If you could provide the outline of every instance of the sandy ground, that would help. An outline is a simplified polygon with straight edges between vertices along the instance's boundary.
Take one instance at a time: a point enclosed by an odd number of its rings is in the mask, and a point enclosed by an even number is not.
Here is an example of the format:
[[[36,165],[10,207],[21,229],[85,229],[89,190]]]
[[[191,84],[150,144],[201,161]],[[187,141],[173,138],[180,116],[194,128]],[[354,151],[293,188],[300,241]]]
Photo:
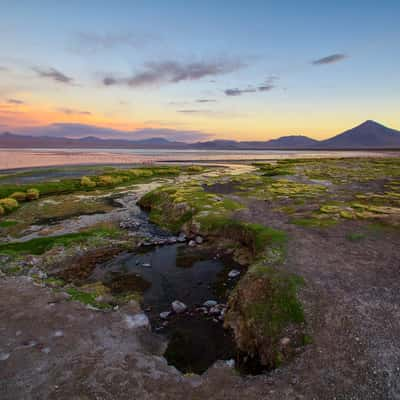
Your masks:
[[[268,151],[264,152],[234,151],[178,151],[140,150],[134,153],[127,153],[122,150],[115,149],[112,152],[104,150],[92,151],[82,151],[82,149],[70,150],[52,150],[6,149],[0,149],[0,170],[20,168],[71,165],[102,164],[125,164],[141,162],[166,161],[216,161],[261,160],[284,158],[313,157],[315,158],[328,157],[363,157],[367,156],[374,157],[378,157],[399,156],[399,152],[387,152],[345,151],[311,151],[307,152],[289,151]]]
[[[342,226],[325,231],[300,229],[293,227],[290,231],[287,268],[305,277],[307,285],[303,294],[309,323],[313,333],[313,343],[291,363],[265,375],[241,377],[221,361],[201,376],[181,374],[161,357],[163,345],[148,329],[134,326],[136,310],[127,306],[113,312],[101,312],[90,310],[81,304],[70,302],[48,289],[35,285],[25,277],[0,279],[0,321],[8,321],[0,325],[0,391],[2,399],[104,399],[223,400],[285,400],[298,399],[375,400],[400,399],[400,303],[398,287],[399,263],[398,233],[388,233],[378,238],[368,238],[357,244],[345,239],[344,234],[358,228],[352,225]],[[282,225],[259,202],[242,214],[243,219]]]

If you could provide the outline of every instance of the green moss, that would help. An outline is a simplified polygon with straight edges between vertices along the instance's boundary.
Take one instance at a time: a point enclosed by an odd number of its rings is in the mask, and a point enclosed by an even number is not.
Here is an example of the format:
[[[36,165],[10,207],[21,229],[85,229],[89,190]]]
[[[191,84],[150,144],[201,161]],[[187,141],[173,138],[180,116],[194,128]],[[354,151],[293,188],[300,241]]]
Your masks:
[[[346,235],[346,238],[351,241],[359,241],[365,238],[366,236],[366,234],[364,233],[350,233]]]
[[[191,182],[178,186],[174,186],[162,187],[146,194],[140,199],[139,204],[144,208],[150,211],[150,220],[174,232],[181,230],[184,224],[193,224],[206,225],[211,220],[217,219],[228,216],[234,211],[241,208],[240,204],[230,199],[220,197],[214,194],[205,192],[203,187],[198,183]],[[199,230],[207,229],[207,227],[200,226]]]
[[[96,182],[93,181],[90,177],[84,176],[83,175],[80,182],[81,186],[89,188],[93,188],[96,187]]]
[[[308,178],[315,179],[328,180],[337,184],[345,184],[353,182],[367,182],[373,180],[380,179],[397,178],[400,174],[400,163],[399,158],[386,158],[382,159],[366,158],[345,158],[341,159],[329,159],[313,160],[307,163],[302,166],[302,171]]]
[[[62,287],[66,284],[65,283],[62,279],[53,277],[49,277],[45,279],[44,278],[44,283],[49,286],[54,287]]]
[[[272,176],[287,175],[291,175],[294,173],[294,169],[290,168],[290,166],[288,165],[282,165],[278,164],[274,165],[270,163],[253,163],[253,165],[257,167],[264,177],[265,176]]]
[[[253,357],[258,355],[262,364],[273,368],[279,366],[284,360],[279,343],[281,338],[287,334],[286,330],[290,326],[294,340],[299,341],[299,335],[303,333],[305,319],[303,307],[298,297],[298,291],[305,281],[300,277],[278,268],[265,265],[261,263],[257,263],[250,268],[245,276],[239,283],[230,296],[228,304],[228,310],[225,317],[225,325],[232,328],[239,348]]]
[[[262,276],[266,284],[266,291],[257,302],[249,305],[247,309],[248,315],[250,319],[254,319],[263,329],[265,335],[277,338],[284,328],[290,323],[300,323],[304,322],[304,315],[303,308],[297,297],[298,287],[304,284],[303,279],[295,275],[288,274],[275,268],[267,267],[261,269],[259,266],[256,271],[252,270],[249,271],[250,275],[255,273],[257,277]]]
[[[13,266],[6,268],[2,268],[2,270],[6,275],[11,276],[19,275],[23,270],[22,267],[18,266]]]
[[[335,220],[337,219],[327,218],[307,217],[309,218],[297,218],[293,219],[290,221],[292,224],[304,227],[321,228],[326,228],[330,227],[334,225],[339,221]]]
[[[107,168],[101,167],[84,167],[91,169],[100,175],[98,176],[94,175],[87,179],[96,184],[82,185],[81,179],[61,179],[56,181],[36,182],[34,190],[38,191],[43,196],[74,193],[74,192],[91,191],[99,189],[106,190],[118,186],[147,182],[152,179],[163,177],[172,177],[184,173],[193,174],[203,172],[205,169],[195,171],[186,167],[156,166],[158,167],[147,167],[131,169],[119,169],[111,167]],[[28,192],[32,188],[32,184],[4,184],[0,186],[0,198],[8,197],[15,192]],[[18,174],[17,176],[33,175],[37,172],[34,170]],[[102,173],[107,171],[107,175]]]
[[[114,228],[110,228],[98,228],[80,232],[67,234],[63,235],[31,239],[31,240],[23,242],[18,242],[4,243],[0,244],[0,254],[28,254],[39,255],[44,253],[55,246],[69,246],[78,243],[82,243],[91,238],[96,238],[112,237],[117,234],[117,230]]]
[[[18,224],[18,221],[12,220],[4,220],[0,221],[0,228],[6,228],[14,226]]]
[[[332,213],[335,214],[341,211],[341,207],[336,205],[325,205],[320,207],[320,211],[323,213],[328,213],[328,214]]]
[[[4,199],[0,199],[0,205],[6,212],[10,212],[17,208],[18,208],[19,205],[17,200],[13,198],[2,198]]]
[[[24,192],[13,192],[15,193],[11,194],[10,198],[12,198],[18,201],[19,202],[25,201],[26,199],[26,193]]]
[[[308,334],[304,334],[302,338],[302,342],[303,346],[309,345],[313,343],[313,337]]]
[[[40,195],[40,191],[36,188],[28,188],[26,192],[26,200],[31,201],[39,199]]]
[[[81,303],[100,309],[108,309],[112,308],[112,305],[104,303],[100,303],[96,301],[96,299],[97,295],[93,293],[89,293],[87,292],[81,291],[75,288],[69,288],[65,291],[71,296],[71,300],[80,302]]]

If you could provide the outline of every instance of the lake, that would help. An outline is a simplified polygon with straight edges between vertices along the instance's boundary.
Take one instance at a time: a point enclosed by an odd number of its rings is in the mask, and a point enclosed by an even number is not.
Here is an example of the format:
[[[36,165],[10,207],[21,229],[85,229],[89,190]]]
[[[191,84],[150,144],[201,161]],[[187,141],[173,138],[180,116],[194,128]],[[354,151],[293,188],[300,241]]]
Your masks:
[[[370,156],[376,157],[399,156],[400,152],[392,151],[332,151],[292,150],[191,150],[157,149],[91,149],[85,148],[69,149],[56,148],[52,149],[0,149],[0,170],[34,167],[70,165],[117,164],[145,163],[154,162],[214,162],[263,160],[305,157],[359,157]]]

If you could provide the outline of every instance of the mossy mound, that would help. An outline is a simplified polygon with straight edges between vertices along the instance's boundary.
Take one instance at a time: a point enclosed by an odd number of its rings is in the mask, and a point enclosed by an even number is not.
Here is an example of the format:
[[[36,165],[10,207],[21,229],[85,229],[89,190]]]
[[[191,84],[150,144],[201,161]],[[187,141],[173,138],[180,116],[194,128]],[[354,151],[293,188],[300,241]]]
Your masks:
[[[211,193],[207,193],[201,184],[192,182],[179,186],[165,186],[148,193],[140,199],[139,205],[150,212],[150,220],[155,223],[168,229],[173,232],[177,232],[182,229],[196,233],[201,233],[203,229],[201,223],[230,215],[233,211],[241,208],[241,205],[229,199],[225,199]]]
[[[10,212],[18,208],[19,204],[17,200],[13,198],[2,198],[4,199],[0,199],[0,205],[6,212]]]
[[[303,284],[302,279],[296,276],[269,266],[254,265],[238,285],[230,297],[228,304],[228,310],[225,317],[225,327],[232,329],[238,348],[250,357],[258,359],[261,364],[267,368],[274,368],[293,356],[295,349],[303,345],[304,329],[304,315],[302,306],[297,297],[298,288]]]

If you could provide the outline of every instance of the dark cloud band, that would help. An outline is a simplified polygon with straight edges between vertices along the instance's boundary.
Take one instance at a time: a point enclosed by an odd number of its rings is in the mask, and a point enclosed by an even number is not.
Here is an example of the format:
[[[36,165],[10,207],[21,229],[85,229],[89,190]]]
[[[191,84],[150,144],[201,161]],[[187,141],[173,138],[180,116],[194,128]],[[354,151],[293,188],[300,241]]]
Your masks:
[[[126,85],[130,87],[142,87],[156,84],[171,83],[176,83],[189,80],[198,80],[205,77],[214,76],[230,73],[242,67],[243,63],[226,61],[214,62],[200,62],[185,64],[173,61],[167,61],[163,62],[152,62],[145,64],[144,70],[129,77],[119,78],[112,76],[105,76],[102,83],[106,86],[115,85]]]
[[[312,65],[318,66],[319,65],[324,65],[336,63],[341,61],[347,58],[346,54],[338,53],[336,54],[334,54],[312,61]]]
[[[53,80],[57,82],[59,82],[67,84],[71,84],[74,80],[72,78],[59,71],[54,68],[44,69],[37,67],[31,68],[36,72],[39,77],[52,79]]]

